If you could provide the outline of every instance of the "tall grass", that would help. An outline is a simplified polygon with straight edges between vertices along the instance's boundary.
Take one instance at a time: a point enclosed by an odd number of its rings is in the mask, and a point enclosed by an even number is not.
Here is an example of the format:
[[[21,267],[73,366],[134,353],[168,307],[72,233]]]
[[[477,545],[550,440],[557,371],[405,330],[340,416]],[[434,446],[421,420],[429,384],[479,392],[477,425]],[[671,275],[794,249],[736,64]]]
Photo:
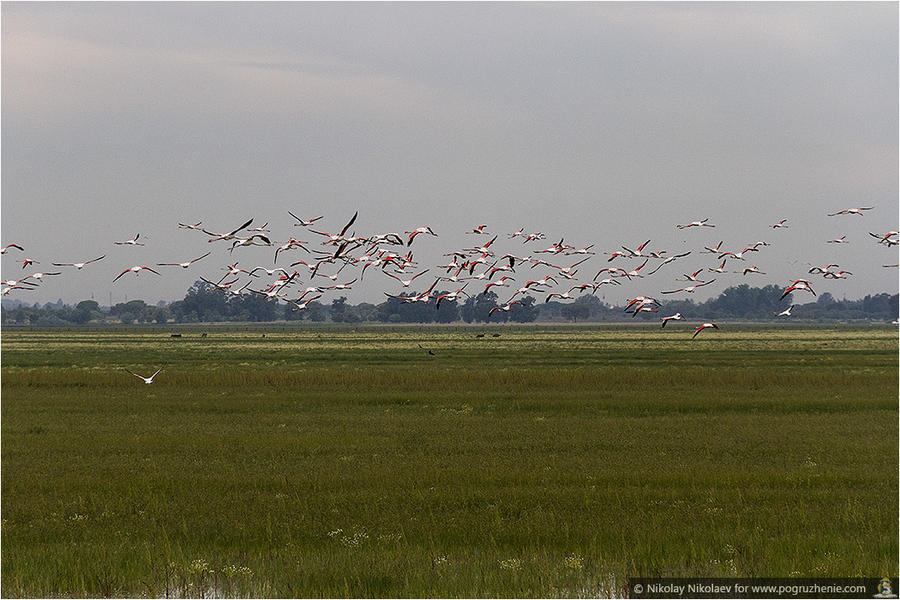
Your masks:
[[[671,333],[598,330],[501,329],[501,338],[474,341],[472,331],[423,329],[331,331],[326,344],[308,332],[278,334],[234,331],[219,339],[173,341],[162,335],[84,333],[4,336],[2,386],[2,592],[4,596],[189,596],[543,597],[623,595],[626,577],[639,575],[754,576],[879,576],[897,569],[897,340],[880,332],[836,331],[834,345],[820,332],[740,331],[695,345]],[[165,369],[149,387],[120,368],[151,372],[164,363]]]

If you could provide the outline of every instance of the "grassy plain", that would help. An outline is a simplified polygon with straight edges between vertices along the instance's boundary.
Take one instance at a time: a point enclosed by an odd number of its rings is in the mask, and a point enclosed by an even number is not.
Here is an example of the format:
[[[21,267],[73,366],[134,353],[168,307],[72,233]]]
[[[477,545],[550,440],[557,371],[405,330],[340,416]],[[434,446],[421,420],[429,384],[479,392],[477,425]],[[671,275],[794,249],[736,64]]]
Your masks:
[[[556,597],[624,595],[628,576],[881,576],[898,571],[898,341],[896,328],[728,328],[690,340],[690,327],[633,327],[488,327],[261,329],[3,330],[2,345],[2,596]],[[161,365],[166,368],[149,387],[121,367],[148,375]]]

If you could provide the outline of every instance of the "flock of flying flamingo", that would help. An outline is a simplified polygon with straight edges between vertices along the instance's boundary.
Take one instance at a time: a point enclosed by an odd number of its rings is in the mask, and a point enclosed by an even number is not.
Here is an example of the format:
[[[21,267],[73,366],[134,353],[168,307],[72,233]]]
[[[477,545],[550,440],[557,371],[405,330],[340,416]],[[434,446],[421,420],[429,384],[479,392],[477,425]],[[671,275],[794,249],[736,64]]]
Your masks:
[[[199,223],[178,223],[178,227],[205,236],[208,243],[223,243],[232,258],[236,249],[251,246],[275,247],[273,263],[286,263],[289,252],[302,256],[287,266],[240,268],[237,261],[221,266],[216,276],[200,277],[204,282],[231,295],[255,294],[289,303],[296,310],[303,310],[330,290],[348,290],[368,273],[403,288],[396,293],[384,292],[387,297],[407,303],[436,301],[435,305],[506,288],[512,291],[507,299],[489,312],[509,312],[528,294],[546,293],[544,300],[575,300],[578,294],[595,294],[603,285],[621,285],[621,279],[640,280],[689,255],[694,251],[672,254],[664,250],[651,249],[651,240],[602,252],[606,264],[588,279],[579,275],[580,267],[597,254],[591,245],[579,248],[561,240],[525,256],[501,251],[494,245],[500,236],[490,232],[487,225],[477,225],[464,233],[488,240],[446,252],[447,263],[420,269],[411,249],[419,236],[440,237],[429,225],[406,231],[359,236],[352,229],[359,213],[355,213],[340,230],[322,231],[317,224],[324,216],[303,219],[288,210],[294,226],[315,236],[310,242],[290,236],[283,242],[272,241],[268,224],[252,228],[253,218],[227,232],[210,231]],[[718,280],[707,276],[734,273],[746,276],[766,273],[756,265],[744,266],[752,253],[759,253],[769,242],[757,242],[736,250],[724,250],[722,240],[714,246],[705,246],[697,253],[715,256],[713,264],[673,279],[689,285],[660,290],[661,294],[689,294]],[[164,262],[127,267],[116,274],[112,281],[146,272],[161,277],[160,267],[190,268],[212,255],[212,250],[181,262]],[[2,280],[2,295],[35,289],[45,278],[63,275],[63,270],[33,272],[21,278]],[[624,310],[634,316],[643,313],[657,313],[662,305],[655,297],[642,295],[628,300]],[[543,232],[526,233],[523,228],[505,235],[506,240],[528,250],[547,237]],[[834,263],[810,268],[807,273],[829,279],[846,279],[853,274]],[[810,281],[801,277],[785,284],[781,300],[794,291],[817,295]],[[890,231],[883,233],[868,233],[878,243],[892,248],[900,243],[900,232]],[[107,258],[105,254],[80,262],[50,262],[55,267],[81,270]],[[829,217],[848,215],[862,216],[875,207],[857,207],[829,213]],[[707,218],[675,226],[678,230],[716,227]],[[26,255],[24,246],[13,242],[1,248],[0,253]],[[526,275],[515,289],[512,282],[519,276],[540,266],[547,273],[539,278]],[[111,242],[118,246],[145,246],[138,232],[130,239]],[[459,285],[454,291],[437,295],[433,290],[441,282]],[[692,339],[707,329],[719,329],[718,325],[708,321],[695,327]],[[661,317],[661,327],[672,321],[684,320],[680,313]],[[24,269],[41,262],[33,258],[17,259]],[[771,224],[772,229],[789,228],[787,218]],[[794,304],[774,316],[790,317]],[[402,293],[421,281],[424,290]],[[848,242],[846,235],[826,242],[840,244]],[[346,269],[356,274],[340,276]],[[147,379],[132,373],[150,383],[157,373]],[[729,269],[736,263],[741,265],[736,271]],[[431,271],[432,277],[419,279]],[[306,278],[309,285],[299,283]]]

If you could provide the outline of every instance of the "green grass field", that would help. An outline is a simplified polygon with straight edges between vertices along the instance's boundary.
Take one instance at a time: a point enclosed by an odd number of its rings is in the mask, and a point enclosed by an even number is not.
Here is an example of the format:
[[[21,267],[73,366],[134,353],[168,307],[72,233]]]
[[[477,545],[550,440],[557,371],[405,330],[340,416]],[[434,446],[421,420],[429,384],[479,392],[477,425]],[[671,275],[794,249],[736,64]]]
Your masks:
[[[729,327],[690,339],[690,327],[636,327],[445,327],[415,328],[32,330],[3,329],[2,346],[2,596],[560,597],[624,595],[628,576],[884,576],[898,571],[898,336],[893,328],[816,329]],[[121,368],[148,375],[161,365],[166,368],[149,387]]]

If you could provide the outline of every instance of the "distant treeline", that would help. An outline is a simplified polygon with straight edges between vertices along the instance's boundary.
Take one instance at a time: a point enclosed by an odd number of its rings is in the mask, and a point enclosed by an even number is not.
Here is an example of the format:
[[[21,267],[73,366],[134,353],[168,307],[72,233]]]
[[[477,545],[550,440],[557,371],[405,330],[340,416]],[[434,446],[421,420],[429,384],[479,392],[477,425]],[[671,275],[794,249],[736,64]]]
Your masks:
[[[392,298],[380,304],[362,303],[351,306],[343,296],[326,303],[312,300],[304,311],[258,294],[231,294],[202,282],[196,282],[182,299],[167,305],[147,305],[143,300],[134,300],[104,308],[91,299],[70,306],[61,303],[29,306],[3,307],[0,319],[5,324],[27,324],[45,326],[66,326],[79,324],[125,323],[270,322],[279,320],[348,323],[373,322],[395,323],[508,322],[598,322],[651,321],[679,312],[687,319],[707,319],[771,320],[792,302],[791,295],[780,301],[782,289],[773,285],[757,288],[744,284],[727,288],[717,297],[698,303],[691,300],[664,300],[658,313],[641,313],[634,317],[621,308],[608,305],[593,295],[584,295],[569,303],[539,302],[532,296],[524,297],[508,311],[490,311],[499,305],[497,296],[492,291],[455,302],[444,299],[438,307],[436,298],[447,292],[437,292],[429,302],[406,302]],[[895,321],[898,317],[898,296],[885,293],[867,296],[858,300],[838,300],[826,291],[812,301],[795,307],[790,318],[817,321]]]

